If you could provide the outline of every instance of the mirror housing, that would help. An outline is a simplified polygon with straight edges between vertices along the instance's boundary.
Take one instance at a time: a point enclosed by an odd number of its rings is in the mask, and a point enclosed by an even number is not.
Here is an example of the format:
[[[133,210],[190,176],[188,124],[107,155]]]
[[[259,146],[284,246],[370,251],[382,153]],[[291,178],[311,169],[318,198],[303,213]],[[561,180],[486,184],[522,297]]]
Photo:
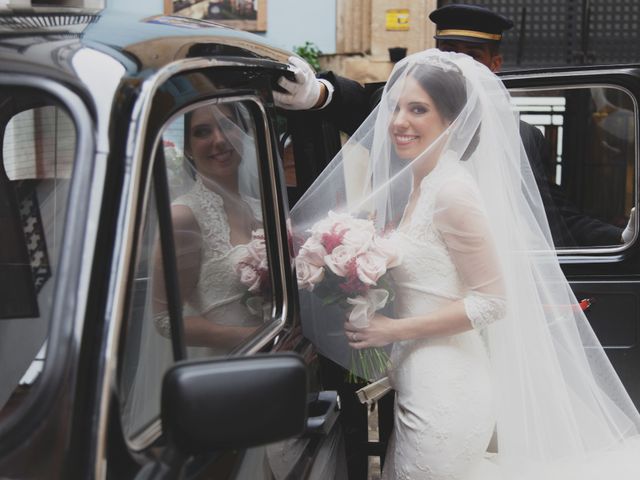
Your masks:
[[[296,354],[266,354],[246,357],[179,362],[166,372],[163,383],[161,406],[163,429],[169,440],[179,451],[191,455],[209,452],[219,449],[240,449],[269,443],[300,435],[305,431],[307,415],[307,371],[303,360]]]

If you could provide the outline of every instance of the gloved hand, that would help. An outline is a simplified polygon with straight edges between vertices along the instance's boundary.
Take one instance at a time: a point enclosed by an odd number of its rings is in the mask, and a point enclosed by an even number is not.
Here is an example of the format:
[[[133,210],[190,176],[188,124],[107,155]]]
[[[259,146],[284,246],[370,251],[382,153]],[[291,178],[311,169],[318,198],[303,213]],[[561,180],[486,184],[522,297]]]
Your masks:
[[[295,81],[291,81],[283,76],[277,82],[286,92],[273,91],[273,95],[276,106],[284,109],[293,110],[304,110],[313,108],[319,100],[321,92],[321,83],[316,79],[315,74],[311,66],[303,60],[295,56],[290,56],[289,62],[293,69]]]
[[[629,220],[627,225],[624,230],[622,234],[622,239],[623,243],[627,243],[631,241],[635,235],[636,227],[636,213],[635,207],[631,209]]]

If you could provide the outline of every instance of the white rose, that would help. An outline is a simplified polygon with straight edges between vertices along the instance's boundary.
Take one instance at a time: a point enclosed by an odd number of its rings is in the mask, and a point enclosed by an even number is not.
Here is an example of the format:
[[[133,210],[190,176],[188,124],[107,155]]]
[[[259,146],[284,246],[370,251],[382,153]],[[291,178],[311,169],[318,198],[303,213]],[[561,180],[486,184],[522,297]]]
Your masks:
[[[371,248],[374,237],[373,232],[368,229],[352,228],[345,233],[343,240],[343,245],[351,247],[355,249],[357,253],[363,253]]]
[[[326,255],[324,258],[325,263],[330,270],[335,274],[342,277],[347,275],[349,262],[353,260],[356,255],[356,251],[351,247],[340,245],[334,249],[330,255]]]
[[[260,285],[260,276],[256,270],[256,269],[249,265],[244,264],[239,267],[238,272],[240,276],[240,281],[243,285],[247,286],[250,292],[254,292],[259,291]]]
[[[324,266],[324,258],[327,254],[326,250],[319,240],[315,237],[310,237],[303,245],[300,250],[298,256],[302,257],[305,261],[314,265],[320,267]]]
[[[370,220],[354,218],[354,217],[347,213],[343,213],[337,214],[329,211],[328,217],[335,227],[335,231],[348,230],[359,230],[367,232],[371,234],[375,234],[375,228],[373,224]]]
[[[380,277],[386,273],[386,268],[387,262],[385,257],[370,252],[365,254],[358,256],[356,262],[358,278],[364,283],[370,285],[376,285]]]
[[[324,268],[311,264],[298,257],[296,260],[296,268],[297,280],[299,288],[305,289],[311,292],[315,286],[323,280],[324,276]]]
[[[312,236],[318,239],[321,239],[322,234],[331,232],[332,227],[334,226],[334,222],[329,218],[325,218],[315,223],[309,230],[313,235]]]
[[[387,269],[399,266],[402,260],[401,253],[394,242],[388,238],[376,237],[374,240],[374,245],[372,251],[386,259],[386,265]]]
[[[259,238],[255,238],[249,242],[246,247],[249,255],[254,259],[256,264],[260,264],[261,262],[266,261],[267,256],[266,251],[266,245],[264,239]]]

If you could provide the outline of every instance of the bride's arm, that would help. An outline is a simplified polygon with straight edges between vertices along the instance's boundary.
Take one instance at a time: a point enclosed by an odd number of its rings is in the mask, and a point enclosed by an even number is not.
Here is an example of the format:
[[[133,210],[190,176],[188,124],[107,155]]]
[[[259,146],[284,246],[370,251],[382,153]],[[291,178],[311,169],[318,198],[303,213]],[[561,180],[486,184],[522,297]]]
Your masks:
[[[503,316],[505,312],[504,289],[499,260],[490,232],[486,214],[483,209],[481,200],[473,186],[466,182],[454,181],[442,187],[437,196],[433,221],[436,228],[442,237],[453,262],[467,290],[466,297],[427,314],[397,319],[391,319],[379,314],[374,317],[367,329],[358,329],[346,322],[347,338],[353,338],[354,332],[358,341],[350,344],[357,348],[383,345],[396,341],[457,334],[475,328],[480,329]]]
[[[189,207],[175,204],[172,208],[172,219],[174,234],[178,280],[182,299],[187,299],[197,287],[201,265],[205,259],[202,256],[202,234],[195,218]],[[223,325],[199,315],[194,314],[183,316],[185,343],[190,346],[219,347],[230,347],[235,346],[254,331],[256,327],[246,327],[231,325]],[[157,329],[164,337],[170,337],[170,327],[162,268],[161,252],[157,247],[155,260],[156,272],[153,277],[154,283],[154,320]]]

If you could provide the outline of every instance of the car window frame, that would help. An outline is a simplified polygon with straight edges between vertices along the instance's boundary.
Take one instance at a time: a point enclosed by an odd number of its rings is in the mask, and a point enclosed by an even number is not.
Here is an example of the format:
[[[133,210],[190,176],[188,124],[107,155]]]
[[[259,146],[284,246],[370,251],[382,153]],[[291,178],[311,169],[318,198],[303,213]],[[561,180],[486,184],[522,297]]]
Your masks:
[[[630,89],[620,83],[602,81],[602,77],[611,74],[615,76],[622,75],[624,71],[617,70],[613,71],[604,71],[600,70],[591,72],[587,71],[543,74],[525,74],[519,75],[511,72],[500,77],[506,84],[507,89],[510,95],[519,91],[525,91],[530,92],[534,91],[580,89],[603,88],[613,88],[624,92],[630,97],[633,103],[635,120],[634,131],[634,154],[635,182],[636,188],[634,194],[634,205],[637,206],[640,195],[637,181],[640,176],[639,170],[640,166],[639,123],[640,113],[637,95]],[[588,247],[556,248],[555,250],[561,264],[568,263],[580,263],[588,259],[589,261],[616,262],[621,260],[628,250],[635,249],[640,234],[637,230],[640,226],[636,218],[636,234],[630,242],[612,246]],[[589,76],[599,77],[596,81],[589,81]],[[575,82],[570,82],[572,73],[575,77]],[[526,81],[533,81],[529,86]],[[511,81],[517,85],[510,86]]]
[[[131,126],[136,129],[136,133],[130,133],[128,146],[135,150],[138,163],[138,187],[131,191],[136,193],[130,198],[140,198],[137,207],[133,204],[133,210],[140,212],[134,225],[129,225],[130,232],[136,232],[132,239],[135,249],[128,251],[128,274],[124,291],[126,299],[131,287],[142,229],[149,207],[151,185],[158,196],[157,187],[154,181],[154,171],[164,128],[186,111],[192,110],[198,106],[220,102],[244,101],[252,105],[251,114],[257,129],[257,146],[264,159],[258,163],[262,198],[263,224],[267,239],[267,246],[270,263],[273,297],[272,320],[231,352],[230,356],[242,356],[257,353],[275,340],[280,332],[292,323],[291,293],[287,287],[291,273],[286,267],[291,264],[292,255],[289,246],[282,241],[286,232],[286,204],[277,199],[286,200],[284,181],[278,173],[278,156],[274,139],[275,131],[270,121],[269,113],[261,98],[251,91],[244,92],[240,89],[198,96],[196,100],[182,106],[162,120],[162,124],[151,132],[146,132],[146,125],[140,125],[148,119],[156,92],[175,75],[183,75],[200,71],[205,66],[214,69],[218,66],[242,67],[236,59],[232,62],[220,61],[218,65],[213,65],[210,59],[189,59],[172,64],[156,74],[150,81],[154,84],[144,92],[144,99],[140,98],[139,103],[145,102],[145,106],[139,108],[140,119],[132,117]],[[122,438],[131,452],[141,452],[150,447],[162,434],[161,423],[159,417],[134,438]],[[118,334],[122,333],[122,327],[128,316],[128,300],[123,311],[119,312],[117,324]],[[279,232],[274,243],[268,232]],[[161,185],[168,200],[168,184]],[[138,139],[134,144],[131,140],[133,134]],[[247,58],[247,66],[252,62]],[[274,262],[278,258],[283,261]]]
[[[238,102],[247,102],[255,107],[251,114],[253,119],[257,120],[254,114],[258,113],[262,122],[259,130],[263,131],[265,135],[256,134],[257,147],[262,155],[269,160],[258,162],[262,211],[264,227],[266,233],[268,222],[275,222],[277,215],[272,215],[270,211],[279,212],[282,208],[273,192],[277,191],[278,176],[275,171],[274,165],[272,137],[273,131],[269,125],[267,113],[259,98],[254,95],[246,94],[244,95],[225,95],[215,96],[191,103],[181,108],[163,123],[165,127],[184,114],[202,106]],[[286,284],[286,276],[282,265],[278,262],[274,264],[270,259],[282,257],[281,248],[289,249],[286,245],[281,245],[281,235],[276,236],[277,243],[274,245],[269,236],[265,234],[266,240],[272,285],[274,291],[272,301],[272,322],[260,328],[257,333],[265,335],[259,339],[257,334],[253,335],[240,345],[232,350],[231,355],[249,354],[256,353],[272,341],[285,326],[288,318],[287,311],[289,307],[288,289],[284,288]],[[154,145],[151,155],[154,163],[149,170],[154,170],[163,129],[160,129],[154,141]],[[166,191],[161,194],[168,196],[167,183],[161,187]],[[171,318],[171,326],[182,329]],[[271,195],[264,187],[268,182]],[[266,138],[266,146],[261,142]],[[279,319],[274,326],[275,319]],[[274,229],[268,229],[271,233]],[[155,191],[157,196],[157,185]]]
[[[76,139],[73,168],[70,180],[61,244],[60,256],[55,277],[55,286],[48,317],[47,352],[39,382],[21,406],[0,424],[0,458],[26,441],[31,432],[37,428],[54,405],[57,391],[62,385],[66,372],[75,367],[74,361],[78,356],[83,323],[87,306],[90,273],[93,264],[94,250],[97,238],[97,225],[90,225],[89,220],[90,213],[96,215],[99,209],[92,187],[100,181],[95,178],[101,172],[94,168],[95,140],[93,115],[80,95],[63,84],[50,79],[25,73],[3,72],[0,76],[0,88],[25,87],[41,91],[45,95],[54,98],[66,111],[76,130]],[[76,301],[69,301],[72,296]]]

